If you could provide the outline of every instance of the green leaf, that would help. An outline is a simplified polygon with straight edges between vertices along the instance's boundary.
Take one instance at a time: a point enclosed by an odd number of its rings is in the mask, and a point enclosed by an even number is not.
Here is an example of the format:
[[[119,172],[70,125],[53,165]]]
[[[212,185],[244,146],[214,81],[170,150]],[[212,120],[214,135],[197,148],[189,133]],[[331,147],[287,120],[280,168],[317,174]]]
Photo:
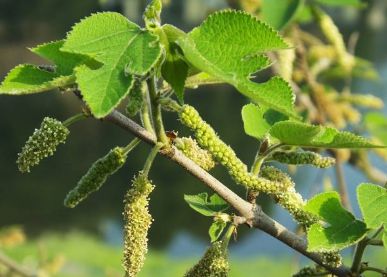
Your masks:
[[[270,134],[274,137],[278,139],[283,143],[287,145],[292,145],[306,147],[329,148],[383,148],[386,146],[375,145],[364,138],[351,133],[344,131],[341,132],[334,128],[291,121],[280,121],[282,122],[275,123],[270,130]]]
[[[336,6],[351,6],[360,7],[364,6],[364,3],[360,0],[315,0],[318,2],[325,5]]]
[[[246,13],[228,10],[215,13],[211,15],[198,27],[193,30],[186,36],[182,36],[178,41],[178,43],[184,52],[184,56],[190,64],[214,77],[230,84],[237,88],[239,92],[248,97],[258,104],[263,104],[282,113],[295,117],[297,117],[294,110],[294,96],[290,87],[286,82],[280,78],[272,78],[268,82],[260,84],[255,83],[250,80],[252,74],[269,66],[271,61],[263,54],[264,52],[287,48],[288,46],[279,35],[276,31],[264,23],[259,21],[254,17]]]
[[[43,92],[46,91],[72,84],[76,80],[74,80],[73,76],[61,76],[54,72],[48,71],[41,69],[37,66],[28,64],[22,64],[12,69],[5,78],[0,86],[0,94],[20,95]]]
[[[209,200],[208,199],[208,194],[206,193],[201,193],[197,195],[184,195],[184,200],[188,203],[191,208],[205,216],[215,216],[217,213],[222,212],[228,209],[229,207],[227,203],[221,198],[217,195],[215,194],[211,196]]]
[[[61,40],[43,44],[31,49],[32,52],[49,61],[55,64],[52,70],[45,70],[44,67],[27,64],[20,65],[11,70],[4,80],[0,88],[0,93],[17,95],[43,92],[56,88],[69,85],[75,83],[75,78],[72,76],[74,68],[78,65],[88,62],[92,66],[97,66],[96,62],[91,61],[90,58],[80,55],[62,52],[59,50],[65,42]]]
[[[246,105],[242,108],[242,118],[244,125],[244,129],[247,135],[251,136],[260,140],[267,135],[272,125],[277,122],[283,120],[287,120],[287,117],[273,110],[269,109],[263,106],[259,106],[251,103]]]
[[[120,102],[129,92],[134,80],[133,75],[145,75],[150,71],[159,59],[161,53],[161,49],[158,41],[158,37],[143,29],[128,20],[123,16],[117,13],[109,12],[95,14],[83,20],[74,26],[72,30],[68,35],[64,45],[61,49],[63,51],[90,56],[104,65],[99,68],[93,69],[85,65],[77,67],[76,72],[76,80],[86,103],[88,104],[94,116],[100,118],[105,116],[120,103]]]
[[[220,236],[227,225],[227,223],[223,221],[214,221],[211,225],[209,229],[209,234],[211,241],[211,243],[215,242]]]
[[[279,30],[285,27],[294,17],[304,5],[304,0],[264,0],[262,3],[262,7],[261,12],[262,20],[266,22],[273,27]]]
[[[63,48],[64,40],[60,40],[39,45],[36,47],[29,50],[39,56],[52,62],[55,64],[55,72],[59,75],[72,75],[75,67],[84,63],[88,63],[91,66],[96,66],[97,64],[96,62],[91,60],[89,57],[82,55],[64,52],[60,51],[61,46]]]
[[[356,243],[364,237],[367,231],[367,227],[363,222],[358,220],[349,212],[342,207],[340,201],[340,195],[336,192],[326,192],[318,195],[309,200],[305,206],[305,210],[318,216],[323,220],[325,224],[316,223],[311,226],[307,232],[308,244],[308,251],[315,251],[319,252],[326,251],[337,251]],[[327,224],[327,228],[323,226]]]
[[[168,53],[164,62],[162,66],[161,71],[162,76],[170,85],[174,91],[180,103],[184,104],[184,88],[186,79],[188,75],[188,66],[185,61],[180,58],[177,53]]]
[[[378,228],[384,224],[387,224],[387,189],[377,185],[366,183],[362,183],[357,188],[357,194],[358,202],[364,218],[364,220],[369,228],[374,229]]]
[[[224,199],[219,196],[218,194],[214,193],[214,194],[210,196],[210,200],[208,204],[208,207],[213,210],[217,212],[222,212],[228,209],[229,207],[227,203]]]

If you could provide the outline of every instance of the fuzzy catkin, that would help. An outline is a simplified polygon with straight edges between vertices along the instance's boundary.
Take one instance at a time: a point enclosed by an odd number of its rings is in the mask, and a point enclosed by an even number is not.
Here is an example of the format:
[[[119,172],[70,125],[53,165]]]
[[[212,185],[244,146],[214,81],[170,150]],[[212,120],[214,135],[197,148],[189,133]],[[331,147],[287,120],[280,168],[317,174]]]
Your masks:
[[[227,246],[225,245],[223,241],[217,241],[212,244],[207,250],[204,255],[197,264],[192,267],[183,277],[227,277],[230,269],[229,267]]]
[[[136,80],[131,90],[130,91],[128,98],[128,103],[126,109],[127,114],[131,117],[134,117],[141,109],[143,105],[144,100],[143,99],[143,94],[142,92],[144,84],[140,81]]]
[[[271,157],[275,160],[281,163],[296,165],[304,165],[308,164],[320,168],[327,168],[335,164],[335,159],[331,157],[324,157],[314,152],[308,151],[297,152],[291,151],[278,151],[273,153]]]
[[[132,277],[136,276],[143,266],[145,260],[145,256],[148,250],[147,245],[148,241],[147,234],[153,219],[148,209],[149,200],[149,196],[155,187],[141,171],[132,181],[132,186],[126,194],[124,201],[124,210],[123,215],[125,224],[124,231],[124,253],[123,264],[126,273],[125,277]]]
[[[329,252],[323,252],[321,253],[322,259],[322,263],[325,265],[336,268],[342,265],[342,259],[341,255],[337,252],[336,251],[333,251]]]
[[[175,146],[186,155],[186,156],[197,164],[205,170],[208,171],[212,169],[215,165],[215,161],[213,160],[212,156],[208,151],[201,148],[200,147],[195,140],[190,137],[183,137],[181,138],[176,138],[174,141]]]
[[[30,136],[26,143],[23,147],[21,151],[18,155],[17,163],[18,167],[21,172],[30,172],[30,168],[39,164],[41,160],[45,158],[53,155],[57,148],[60,143],[65,143],[66,139],[70,132],[69,132],[68,128],[63,125],[63,123],[53,118],[45,117],[42,122],[40,128],[35,130],[32,136]]]
[[[337,100],[347,102],[349,103],[360,106],[375,109],[380,109],[384,107],[384,103],[382,99],[373,95],[369,94],[351,94],[347,95],[343,95],[337,96]]]
[[[314,216],[302,210],[305,204],[301,196],[293,188],[285,191],[283,189],[283,185],[278,182],[253,175],[247,170],[247,166],[238,158],[233,150],[220,139],[210,125],[205,122],[200,116],[198,112],[192,106],[184,105],[179,115],[182,123],[193,131],[194,131],[196,139],[200,146],[209,151],[216,161],[223,165],[227,170],[236,183],[244,186],[253,191],[263,192],[272,196],[278,203],[289,211],[294,217],[297,220],[304,225],[308,226],[317,220]]]
[[[105,182],[109,176],[113,174],[122,167],[126,160],[127,156],[123,148],[119,147],[114,147],[108,154],[94,162],[87,172],[79,181],[77,185],[74,189],[69,192],[64,201],[64,205],[68,207],[73,208],[86,198],[93,192],[98,191]]]
[[[265,166],[261,168],[260,175],[261,176],[266,179],[274,181],[280,184],[281,184],[281,188],[283,191],[287,191],[287,190],[292,188],[296,186],[294,183],[291,179],[289,175],[288,175],[282,171],[272,166]]]
[[[323,267],[319,266],[314,266],[316,267],[307,266],[309,267],[305,267],[300,270],[295,275],[294,273],[293,277],[301,277],[318,276],[324,276],[322,275],[325,271],[326,272]]]
[[[296,58],[296,53],[295,48],[291,48],[289,49],[285,49],[278,52],[278,61],[279,75],[285,80],[289,82],[292,78],[295,58]]]
[[[342,35],[330,16],[322,11],[320,10],[314,10],[316,16],[321,30],[327,39],[332,45],[335,49],[337,54],[339,64],[347,71],[351,71],[355,63],[354,57],[347,52],[344,41]]]

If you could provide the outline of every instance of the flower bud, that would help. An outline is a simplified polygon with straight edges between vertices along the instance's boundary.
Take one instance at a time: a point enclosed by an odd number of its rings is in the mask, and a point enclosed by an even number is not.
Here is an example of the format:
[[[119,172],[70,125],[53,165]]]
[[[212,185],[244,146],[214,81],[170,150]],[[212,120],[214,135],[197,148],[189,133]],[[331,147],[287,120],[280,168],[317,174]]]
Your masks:
[[[302,165],[308,164],[320,168],[326,168],[331,166],[335,164],[335,159],[330,157],[324,157],[314,152],[308,151],[297,152],[289,151],[277,151],[272,154],[272,158],[277,161],[285,164]]]
[[[175,146],[180,150],[189,158],[205,170],[208,171],[212,169],[215,165],[215,161],[213,160],[212,156],[208,151],[201,148],[200,147],[195,140],[190,137],[185,137],[181,138],[176,138],[174,141]]]
[[[64,202],[64,205],[68,207],[73,208],[86,198],[93,192],[98,191],[105,182],[109,176],[113,174],[122,167],[126,160],[127,156],[123,148],[119,147],[115,147],[105,156],[99,159],[90,167],[88,171],[80,180],[75,188],[68,193]]]
[[[227,277],[229,270],[228,254],[227,245],[222,241],[217,241],[210,246],[207,250],[204,255],[199,262],[190,269],[183,277]]]
[[[124,253],[123,264],[126,273],[125,277],[135,277],[144,265],[145,257],[148,250],[147,243],[148,245],[148,231],[153,219],[148,210],[149,198],[150,193],[154,190],[154,186],[141,171],[132,181],[132,186],[126,194],[124,201],[124,211],[123,213],[125,225],[124,230]]]
[[[52,156],[56,150],[58,145],[65,142],[68,135],[69,135],[69,131],[61,122],[53,118],[45,117],[42,122],[40,128],[35,130],[32,136],[30,136],[22,150],[18,155],[17,163],[18,167],[21,172],[30,172],[30,168],[34,166],[39,164],[41,160],[49,156]]]

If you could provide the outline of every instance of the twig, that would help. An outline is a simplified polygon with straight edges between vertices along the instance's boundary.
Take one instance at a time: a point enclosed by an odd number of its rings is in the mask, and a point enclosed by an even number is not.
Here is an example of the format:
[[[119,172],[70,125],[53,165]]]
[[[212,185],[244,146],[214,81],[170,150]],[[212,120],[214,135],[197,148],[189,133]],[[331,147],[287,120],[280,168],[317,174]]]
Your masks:
[[[141,109],[141,114],[140,112],[141,118],[142,123],[144,127],[144,128],[150,132],[154,133],[153,124],[150,116],[151,110],[151,106],[150,102],[149,93],[145,85],[143,83],[141,89],[143,98],[145,103],[143,105]]]
[[[368,266],[364,266],[361,270],[361,273],[367,271],[372,271],[380,273],[382,276],[383,277],[387,276],[387,271],[377,268]]]
[[[356,274],[359,273],[360,273],[361,267],[361,262],[365,249],[367,246],[368,238],[365,238],[362,240],[357,244],[354,256],[353,262],[351,268],[352,273]]]
[[[4,254],[0,252],[0,264],[2,264],[8,268],[12,271],[17,273],[21,275],[21,276],[30,277],[36,277],[38,276],[37,273],[31,271],[25,268],[20,265],[15,261],[8,257]]]
[[[381,240],[375,239],[371,239],[368,241],[368,245],[379,246],[383,246],[383,241]]]
[[[78,114],[77,114],[69,118],[63,122],[63,125],[67,127],[68,127],[76,122],[86,118],[89,116],[87,115],[83,112]]]
[[[158,140],[159,141],[165,144],[167,144],[169,140],[168,139],[165,133],[162,117],[161,106],[158,100],[159,96],[157,91],[156,80],[154,76],[147,80],[147,82],[150,98],[152,110],[152,116],[155,129]]]
[[[214,177],[188,158],[176,148],[172,146],[171,148],[161,149],[161,154],[175,162],[187,170],[191,174],[217,193],[237,211],[239,215],[245,217],[250,226],[259,229],[276,238],[284,243],[312,260],[325,268],[330,272],[340,277],[345,277],[350,275],[350,270],[345,266],[341,266],[337,268],[333,268],[323,264],[322,258],[318,253],[307,252],[307,244],[305,240],[285,228],[285,227],[268,216],[259,207],[247,202]],[[152,145],[156,144],[156,137],[144,129],[133,121],[117,111],[112,111],[104,120],[112,123],[130,132],[144,141]]]
[[[352,209],[348,194],[347,185],[345,181],[344,173],[343,171],[342,164],[337,158],[337,162],[335,166],[335,169],[337,181],[338,190],[340,195],[341,201],[343,205],[347,210],[352,211]]]
[[[370,238],[370,240],[377,238],[377,237],[384,229],[384,227],[382,226],[378,228],[375,232]]]
[[[157,155],[159,151],[163,145],[162,143],[157,143],[152,149],[150,153],[149,154],[144,166],[143,172],[144,176],[148,176],[149,172],[154,160]]]

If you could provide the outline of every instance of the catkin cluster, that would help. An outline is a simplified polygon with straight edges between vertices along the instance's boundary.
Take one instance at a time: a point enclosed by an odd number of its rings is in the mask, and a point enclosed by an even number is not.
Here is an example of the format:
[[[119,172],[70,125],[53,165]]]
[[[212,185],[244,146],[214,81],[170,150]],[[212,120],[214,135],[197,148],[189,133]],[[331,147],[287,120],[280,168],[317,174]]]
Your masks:
[[[35,130],[32,136],[30,136],[26,143],[18,155],[17,163],[18,167],[21,172],[30,172],[30,168],[34,166],[39,164],[41,160],[49,156],[52,156],[56,150],[58,145],[62,143],[65,143],[66,139],[69,134],[69,130],[64,126],[62,122],[52,118],[45,117],[42,122],[40,128]]]
[[[234,151],[220,139],[210,125],[205,122],[200,116],[198,112],[192,106],[184,105],[179,115],[182,123],[189,128],[194,131],[196,139],[200,146],[209,151],[216,161],[223,165],[227,170],[236,183],[242,185],[251,190],[266,193],[274,197],[278,203],[288,210],[295,218],[296,220],[303,219],[300,223],[309,225],[311,222],[315,222],[315,217],[303,211],[304,202],[299,194],[293,188],[285,191],[283,189],[284,186],[275,180],[270,180],[256,176],[247,171],[247,167],[236,155]]]
[[[355,124],[359,122],[361,118],[360,112],[355,109],[349,102],[341,101],[337,101],[339,94],[338,92],[319,83],[315,83],[313,86],[313,93],[314,97],[320,108],[332,122],[336,127],[340,129],[345,127],[349,123]]]
[[[93,192],[97,191],[105,182],[108,177],[116,172],[120,168],[122,167],[126,160],[127,156],[123,148],[119,147],[114,147],[108,154],[94,162],[87,172],[79,181],[74,189],[69,192],[65,199],[64,204],[68,207],[73,208],[86,198]]]
[[[297,165],[303,165],[307,164],[312,165],[319,168],[327,168],[335,164],[336,160],[331,157],[324,157],[314,152],[308,151],[297,152],[287,151],[278,151],[271,154],[271,158],[281,163]]]
[[[213,159],[211,154],[207,151],[201,148],[200,147],[195,140],[190,137],[183,137],[181,138],[176,138],[174,141],[175,146],[181,151],[190,159],[193,161],[205,170],[208,171],[212,169],[215,165],[215,161]]]
[[[227,277],[229,271],[228,252],[226,244],[222,241],[217,241],[210,246],[207,250],[204,255],[199,262],[190,269],[183,277]]]
[[[132,181],[132,186],[125,195],[124,204],[125,205],[123,215],[125,224],[124,231],[124,253],[123,264],[126,273],[125,277],[135,277],[141,269],[144,263],[147,250],[147,244],[148,240],[147,237],[149,228],[152,222],[152,217],[148,210],[149,196],[155,187],[141,171]]]

